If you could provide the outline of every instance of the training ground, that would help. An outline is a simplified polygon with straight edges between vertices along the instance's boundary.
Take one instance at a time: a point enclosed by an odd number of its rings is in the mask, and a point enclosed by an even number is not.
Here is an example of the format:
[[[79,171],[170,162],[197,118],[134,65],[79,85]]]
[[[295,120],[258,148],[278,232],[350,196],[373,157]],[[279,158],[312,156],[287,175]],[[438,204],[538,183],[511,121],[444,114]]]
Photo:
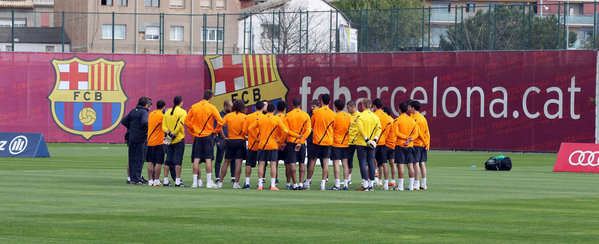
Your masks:
[[[558,242],[590,243],[599,241],[599,189],[599,178],[595,174],[551,172],[557,154],[433,151],[429,153],[428,190],[411,192],[386,191],[358,192],[360,178],[359,169],[355,170],[350,191],[318,191],[321,168],[316,167],[312,191],[284,191],[284,177],[280,177],[282,191],[256,191],[257,171],[252,172],[252,190],[231,189],[232,183],[225,181],[222,189],[204,189],[126,185],[126,146],[110,144],[48,144],[52,158],[17,158],[0,160],[0,243],[44,243],[48,242],[105,243],[332,243],[390,243],[493,242],[508,243],[521,242],[552,243]],[[486,172],[483,163],[489,156],[504,154],[512,158],[514,166],[510,172]],[[183,178],[186,184],[191,184],[190,145],[185,153]],[[327,188],[333,185],[332,169]],[[204,169],[202,179],[206,179]]]

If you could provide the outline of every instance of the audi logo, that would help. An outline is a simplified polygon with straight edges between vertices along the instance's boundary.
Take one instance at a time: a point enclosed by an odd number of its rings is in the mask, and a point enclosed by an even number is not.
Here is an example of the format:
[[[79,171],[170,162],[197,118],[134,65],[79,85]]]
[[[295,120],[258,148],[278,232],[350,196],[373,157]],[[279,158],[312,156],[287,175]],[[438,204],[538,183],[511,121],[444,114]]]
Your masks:
[[[572,152],[569,157],[569,162],[571,165],[578,166],[576,165],[585,166],[593,166],[591,167],[599,166],[599,151],[584,151],[578,150],[573,152]]]

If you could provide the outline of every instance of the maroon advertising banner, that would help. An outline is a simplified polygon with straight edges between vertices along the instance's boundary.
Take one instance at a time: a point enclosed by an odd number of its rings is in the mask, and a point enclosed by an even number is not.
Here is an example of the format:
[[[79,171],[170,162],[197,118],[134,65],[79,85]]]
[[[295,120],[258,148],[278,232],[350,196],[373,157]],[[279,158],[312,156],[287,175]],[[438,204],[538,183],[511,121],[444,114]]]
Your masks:
[[[147,96],[153,99],[154,104],[160,99],[165,100],[170,108],[175,95],[182,95],[185,99],[184,108],[189,108],[194,103],[200,100],[204,89],[204,56],[80,54],[42,53],[0,53],[0,120],[0,132],[19,132],[42,133],[48,142],[98,142],[123,143],[126,130],[119,122],[134,107],[141,96]]]
[[[48,142],[123,142],[124,127],[118,124],[123,115],[134,107],[139,97],[148,96],[154,100],[163,99],[171,108],[174,95],[183,95],[185,110],[201,99],[203,88],[212,88],[216,95],[212,102],[220,108],[225,99],[240,99],[251,105],[260,100],[290,100],[295,97],[302,98],[303,109],[307,109],[309,101],[329,92],[335,98],[360,102],[364,98],[380,97],[397,117],[399,104],[409,99],[422,101],[422,112],[428,120],[431,133],[431,148],[437,149],[543,151],[556,152],[561,142],[593,143],[595,139],[595,103],[589,99],[596,97],[597,51],[532,51],[527,52],[455,52],[423,53],[337,54],[186,56],[182,55],[143,55],[0,53],[0,132],[20,132],[43,133]]]
[[[216,93],[215,104],[219,105],[224,99],[242,99],[250,105],[261,99],[271,100],[301,98],[305,111],[310,100],[318,98],[320,94],[329,93],[336,99],[360,101],[365,98],[379,98],[398,115],[398,105],[409,99],[420,100],[423,105],[421,111],[428,120],[431,133],[431,148],[438,149],[544,151],[557,152],[561,141],[578,142],[595,142],[595,105],[588,100],[595,97],[597,53],[592,51],[540,51],[536,52],[462,52],[416,53],[273,55],[254,55],[206,56],[212,86]]]

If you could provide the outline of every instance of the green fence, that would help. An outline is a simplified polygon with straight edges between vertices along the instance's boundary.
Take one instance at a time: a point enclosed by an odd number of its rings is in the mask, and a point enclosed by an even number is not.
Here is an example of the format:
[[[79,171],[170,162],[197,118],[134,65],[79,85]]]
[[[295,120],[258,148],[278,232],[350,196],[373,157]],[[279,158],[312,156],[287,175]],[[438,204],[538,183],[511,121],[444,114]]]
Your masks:
[[[530,3],[476,6],[472,4],[422,7],[424,8],[313,11],[278,9],[273,11],[207,14],[133,13],[100,12],[58,12],[0,11],[0,51],[37,51],[107,53],[190,54],[291,53],[378,52],[427,51],[516,50],[597,49],[597,2],[583,3],[560,3],[540,5]]]

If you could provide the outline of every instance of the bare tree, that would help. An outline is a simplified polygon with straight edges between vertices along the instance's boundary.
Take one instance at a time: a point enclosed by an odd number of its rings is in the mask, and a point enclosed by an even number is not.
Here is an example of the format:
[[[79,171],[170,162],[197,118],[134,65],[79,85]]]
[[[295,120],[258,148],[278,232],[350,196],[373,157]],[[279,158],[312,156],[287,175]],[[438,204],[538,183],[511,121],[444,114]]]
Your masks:
[[[306,5],[301,1],[296,5],[289,2],[269,12],[263,12],[257,15],[262,30],[258,44],[260,48],[267,52],[276,53],[320,53],[329,51],[330,39],[335,40],[336,33],[329,30],[330,23],[329,22],[328,13],[307,11]]]

